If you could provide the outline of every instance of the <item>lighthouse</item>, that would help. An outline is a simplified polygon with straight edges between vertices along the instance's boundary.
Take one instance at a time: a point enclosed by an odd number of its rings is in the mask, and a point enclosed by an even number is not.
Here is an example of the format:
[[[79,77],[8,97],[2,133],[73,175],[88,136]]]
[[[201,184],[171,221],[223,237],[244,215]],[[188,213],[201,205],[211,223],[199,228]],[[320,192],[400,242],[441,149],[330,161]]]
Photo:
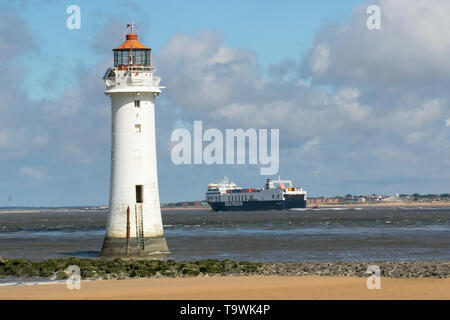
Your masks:
[[[163,253],[168,251],[163,229],[160,207],[157,171],[155,125],[155,98],[161,93],[160,78],[154,75],[156,68],[151,65],[151,50],[138,41],[135,25],[131,23],[127,28],[126,40],[118,47],[113,49],[114,59],[114,66],[107,69],[103,78],[106,86],[105,94],[111,98],[112,124],[110,190],[109,207],[110,211],[107,219],[106,232],[101,255],[107,257],[146,256],[157,253]]]

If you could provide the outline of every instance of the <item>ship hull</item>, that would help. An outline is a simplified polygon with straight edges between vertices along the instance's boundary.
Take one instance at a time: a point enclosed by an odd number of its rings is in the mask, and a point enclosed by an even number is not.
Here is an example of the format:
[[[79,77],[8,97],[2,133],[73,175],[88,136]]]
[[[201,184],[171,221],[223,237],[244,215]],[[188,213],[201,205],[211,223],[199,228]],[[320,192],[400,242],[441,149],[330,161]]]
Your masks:
[[[271,210],[286,210],[294,208],[306,208],[306,200],[286,201],[272,201],[249,201],[226,203],[228,202],[209,202],[209,204],[214,211],[248,211]]]

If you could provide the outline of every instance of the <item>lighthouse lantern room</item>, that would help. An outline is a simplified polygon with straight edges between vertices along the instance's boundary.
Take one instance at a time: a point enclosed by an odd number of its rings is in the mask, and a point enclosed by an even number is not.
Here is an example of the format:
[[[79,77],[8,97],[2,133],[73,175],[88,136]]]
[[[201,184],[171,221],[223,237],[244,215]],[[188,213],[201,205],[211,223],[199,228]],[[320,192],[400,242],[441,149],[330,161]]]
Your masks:
[[[150,67],[150,59],[151,49],[146,47],[140,43],[137,39],[137,34],[135,34],[135,27],[133,23],[131,25],[127,25],[131,32],[126,35],[126,41],[121,45],[113,50],[114,54],[114,66],[120,69],[120,70],[124,70],[130,66],[141,66]]]
[[[168,252],[163,229],[160,207],[157,171],[155,125],[155,98],[161,93],[160,78],[153,75],[156,69],[150,62],[150,55],[151,49],[144,46],[138,40],[135,26],[132,22],[127,28],[126,41],[121,45],[113,50],[114,56],[114,66],[107,69],[103,78],[106,86],[105,94],[111,98],[112,122],[110,193],[109,207],[110,211],[107,220],[106,233],[101,254],[106,257],[137,256],[143,256]]]

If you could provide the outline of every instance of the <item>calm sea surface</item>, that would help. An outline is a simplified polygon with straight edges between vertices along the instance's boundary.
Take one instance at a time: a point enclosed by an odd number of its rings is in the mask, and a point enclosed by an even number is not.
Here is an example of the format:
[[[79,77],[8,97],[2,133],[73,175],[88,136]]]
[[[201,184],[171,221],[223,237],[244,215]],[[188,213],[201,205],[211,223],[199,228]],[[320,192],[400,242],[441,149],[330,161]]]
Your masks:
[[[211,258],[239,260],[281,262],[312,261],[439,260],[450,261],[450,208],[400,208],[334,208],[330,209],[244,212],[214,212],[206,210],[175,210],[163,211],[163,220],[167,242],[170,250],[169,259],[180,260],[193,260]],[[36,260],[60,257],[98,257],[104,237],[107,212],[69,212],[61,213],[44,212],[40,213],[0,213],[0,256]]]

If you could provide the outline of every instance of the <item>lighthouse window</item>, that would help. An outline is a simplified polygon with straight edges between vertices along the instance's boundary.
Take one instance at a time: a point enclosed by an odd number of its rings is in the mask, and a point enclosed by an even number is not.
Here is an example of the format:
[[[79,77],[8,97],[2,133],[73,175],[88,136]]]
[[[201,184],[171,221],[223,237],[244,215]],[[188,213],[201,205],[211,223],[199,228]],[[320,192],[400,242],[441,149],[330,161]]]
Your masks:
[[[135,186],[136,190],[136,203],[143,203],[143,185],[137,185]]]
[[[132,50],[132,54],[130,51],[130,61],[131,59],[131,54],[133,55],[132,64],[135,65],[141,65],[145,64],[145,51],[147,50]]]
[[[146,66],[150,65],[150,49],[140,50],[135,50],[124,49],[120,50],[114,50],[114,66],[129,65],[131,64],[136,65],[146,65]]]
[[[129,56],[128,51],[122,50],[118,50],[114,52],[114,60],[115,66],[122,65],[127,65],[128,63]]]
[[[120,64],[122,57],[122,52],[120,51],[114,51],[114,66],[118,66]]]
[[[140,100],[136,100],[134,101],[135,107],[139,108],[140,106]]]
[[[141,125],[140,124],[136,124],[135,127],[135,132],[140,133],[141,131]]]
[[[143,58],[144,54],[143,50],[136,50],[135,53],[135,64],[138,65],[142,65],[143,63]]]

